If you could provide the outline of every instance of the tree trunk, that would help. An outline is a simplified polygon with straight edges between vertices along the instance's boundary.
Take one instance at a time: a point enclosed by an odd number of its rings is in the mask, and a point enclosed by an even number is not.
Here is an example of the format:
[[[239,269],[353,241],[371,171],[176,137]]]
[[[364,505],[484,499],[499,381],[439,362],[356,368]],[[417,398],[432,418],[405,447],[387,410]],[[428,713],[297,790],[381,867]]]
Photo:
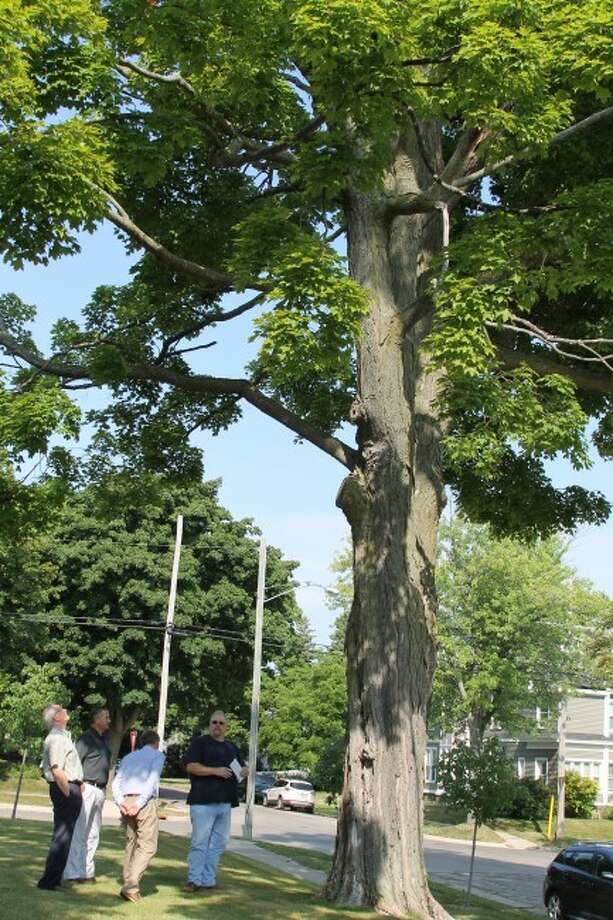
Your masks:
[[[344,482],[337,501],[351,524],[354,548],[354,601],[347,628],[349,735],[335,856],[325,890],[326,897],[342,904],[372,906],[394,915],[437,919],[449,917],[429,893],[423,858],[423,792],[427,718],[435,659],[435,609],[434,566],[438,523],[444,502],[439,453],[441,430],[435,407],[437,377],[419,346],[431,327],[432,307],[424,296],[423,287],[432,258],[442,241],[442,221],[439,213],[397,218],[391,223],[381,203],[352,192],[347,203],[350,271],[370,294],[370,309],[363,323],[359,347],[359,394],[354,407],[362,463]],[[388,190],[393,193],[415,193],[430,180],[412,138],[399,142],[394,170],[389,175]],[[436,130],[432,126],[426,134],[434,162],[440,162]]]
[[[107,741],[111,750],[111,763],[113,768],[117,760],[122,741],[126,732],[132,724],[133,714],[126,714],[121,708],[113,706],[109,703],[109,713],[111,717],[111,724],[108,731]]]
[[[23,750],[18,781],[13,804],[11,819],[15,819],[17,811],[26,763],[28,750],[27,745]]]

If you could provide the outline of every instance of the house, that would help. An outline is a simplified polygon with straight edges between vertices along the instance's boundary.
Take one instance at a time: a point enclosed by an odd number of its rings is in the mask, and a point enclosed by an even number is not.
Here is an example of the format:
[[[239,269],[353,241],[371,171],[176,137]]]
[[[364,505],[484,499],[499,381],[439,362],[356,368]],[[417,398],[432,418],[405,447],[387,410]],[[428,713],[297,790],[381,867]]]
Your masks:
[[[613,803],[613,692],[611,688],[599,690],[581,688],[574,691],[566,700],[564,726],[565,738],[565,769],[597,781],[599,789],[596,804],[602,806]],[[552,782],[557,779],[560,742],[557,725],[553,731],[550,723],[538,709],[533,714],[538,725],[547,725],[534,733],[512,736],[503,732],[497,733],[516,765],[517,775]]]
[[[599,790],[596,801],[597,806],[613,805],[613,688],[601,689],[577,688],[566,700],[564,725],[565,769],[597,781]],[[559,723],[549,713],[541,712],[538,708],[525,713],[536,721],[536,731],[513,735],[498,729],[493,733],[499,738],[515,764],[518,777],[526,777],[552,784],[557,779],[560,744]],[[431,733],[428,738],[425,759],[425,780],[424,791],[427,796],[441,796],[444,791],[437,781],[437,765],[441,755],[453,745],[453,736]]]

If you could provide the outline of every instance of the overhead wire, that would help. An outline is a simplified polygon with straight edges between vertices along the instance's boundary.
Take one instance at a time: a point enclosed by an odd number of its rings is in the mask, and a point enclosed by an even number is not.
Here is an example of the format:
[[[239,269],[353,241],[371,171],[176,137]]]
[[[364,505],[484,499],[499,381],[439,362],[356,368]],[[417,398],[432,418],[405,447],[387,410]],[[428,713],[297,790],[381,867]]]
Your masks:
[[[71,626],[100,628],[150,630],[164,632],[168,629],[165,621],[150,621],[141,619],[107,618],[98,618],[87,615],[59,615],[52,618],[47,614],[31,614],[14,611],[8,611],[3,615],[51,626]],[[227,630],[220,627],[202,626],[191,624],[185,625],[173,624],[171,631],[173,636],[184,637],[196,637],[201,636],[224,641],[232,641],[253,644],[254,640],[237,630]],[[268,645],[284,648],[288,645],[289,640],[283,640],[270,636],[263,636],[263,641]]]

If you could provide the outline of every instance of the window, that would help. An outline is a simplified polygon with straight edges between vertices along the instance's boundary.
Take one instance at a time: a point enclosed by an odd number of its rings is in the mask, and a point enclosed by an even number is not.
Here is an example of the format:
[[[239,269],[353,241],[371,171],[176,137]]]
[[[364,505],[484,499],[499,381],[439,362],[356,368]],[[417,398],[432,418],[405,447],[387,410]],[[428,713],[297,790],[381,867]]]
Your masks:
[[[610,857],[604,854],[597,855],[596,874],[600,877],[613,882],[613,857]]]
[[[609,802],[613,804],[613,761],[609,760],[608,777],[608,784]],[[611,753],[608,755],[611,757]]]
[[[566,764],[566,772],[572,771],[577,773],[581,776],[585,778],[598,780],[600,772],[600,762],[583,760],[584,761],[569,760]]]
[[[436,784],[437,780],[437,748],[433,746],[428,746],[426,749],[425,762],[425,782],[431,784]]]
[[[575,850],[575,851],[566,851],[566,864],[576,869],[586,872],[593,872],[594,853],[586,851]]]
[[[609,699],[609,735],[613,737],[613,694],[610,694]]]
[[[525,776],[525,767],[526,763],[524,757],[519,757],[517,760],[517,775],[519,779],[523,779]]]
[[[548,781],[548,774],[549,764],[547,758],[535,758],[534,765],[534,776],[535,780],[540,780],[546,784]]]

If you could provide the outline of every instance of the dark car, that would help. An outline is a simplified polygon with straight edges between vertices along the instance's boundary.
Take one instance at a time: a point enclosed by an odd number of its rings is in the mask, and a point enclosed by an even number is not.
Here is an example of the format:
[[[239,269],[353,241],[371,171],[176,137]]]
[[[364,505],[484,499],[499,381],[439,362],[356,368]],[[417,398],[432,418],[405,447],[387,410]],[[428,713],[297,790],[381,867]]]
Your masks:
[[[567,847],[558,854],[548,868],[544,882],[543,891],[544,900],[550,920],[613,920],[613,843],[578,843]]]
[[[256,804],[263,802],[264,795],[267,789],[274,785],[276,780],[276,773],[263,771],[256,773],[255,778],[254,800]],[[247,783],[246,779],[238,785],[239,800],[244,802],[246,798]]]

